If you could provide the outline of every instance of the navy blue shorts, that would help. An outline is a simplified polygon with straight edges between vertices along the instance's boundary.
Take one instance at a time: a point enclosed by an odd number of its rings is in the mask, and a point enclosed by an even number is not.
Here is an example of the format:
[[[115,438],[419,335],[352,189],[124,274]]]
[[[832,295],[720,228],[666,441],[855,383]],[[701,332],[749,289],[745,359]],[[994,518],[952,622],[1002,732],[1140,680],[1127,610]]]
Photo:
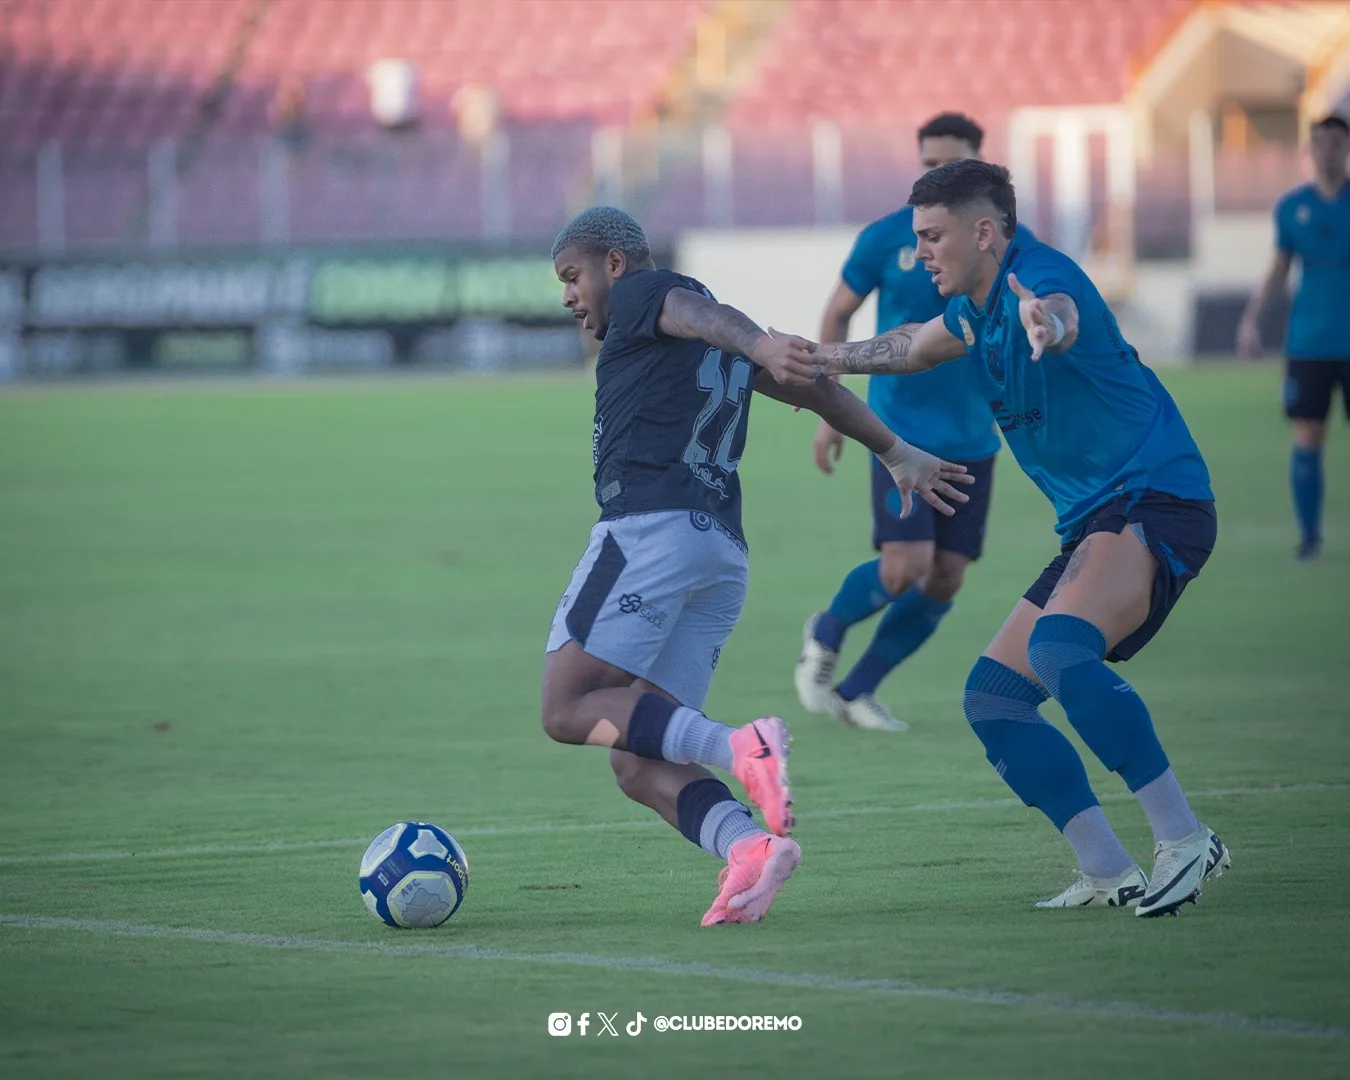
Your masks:
[[[1287,359],[1286,364],[1286,377],[1284,387],[1284,403],[1286,416],[1291,419],[1325,421],[1329,415],[1335,390],[1339,384],[1345,415],[1350,419],[1350,359]]]
[[[955,514],[950,517],[941,514],[916,495],[910,515],[902,520],[900,495],[891,476],[877,458],[872,458],[873,547],[878,551],[884,542],[912,542],[933,541],[937,549],[962,555],[974,561],[981,557],[992,494],[993,474],[996,455],[981,460],[963,463],[975,478],[974,485],[954,485],[969,496],[969,502],[955,504]]]
[[[1212,552],[1217,538],[1217,517],[1214,502],[1189,500],[1153,490],[1121,495],[1094,511],[1078,538],[1063,548],[1023,597],[1038,608],[1044,608],[1077,546],[1089,535],[1100,532],[1121,533],[1126,527],[1136,527],[1159,565],[1154,580],[1149,614],[1141,626],[1115,646],[1106,659],[1113,662],[1128,660],[1147,644],[1159,631],[1190,580],[1196,577]]]

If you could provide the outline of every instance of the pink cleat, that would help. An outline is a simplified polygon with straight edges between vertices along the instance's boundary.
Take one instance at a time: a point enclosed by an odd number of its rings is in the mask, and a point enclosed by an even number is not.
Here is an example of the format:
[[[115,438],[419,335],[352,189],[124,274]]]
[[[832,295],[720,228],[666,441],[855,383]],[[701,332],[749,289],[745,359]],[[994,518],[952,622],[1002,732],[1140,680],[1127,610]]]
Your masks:
[[[778,836],[786,836],[793,824],[791,810],[792,800],[788,784],[786,763],[790,735],[784,722],[775,716],[754,721],[736,730],[729,738],[733,754],[733,774],[743,785],[751,801],[760,808],[769,831]]]
[[[719,876],[719,893],[714,903],[702,919],[701,926],[705,927],[725,923],[750,923],[762,920],[780,890],[800,864],[801,856],[799,845],[792,839],[759,834],[742,839],[730,848],[728,863]]]

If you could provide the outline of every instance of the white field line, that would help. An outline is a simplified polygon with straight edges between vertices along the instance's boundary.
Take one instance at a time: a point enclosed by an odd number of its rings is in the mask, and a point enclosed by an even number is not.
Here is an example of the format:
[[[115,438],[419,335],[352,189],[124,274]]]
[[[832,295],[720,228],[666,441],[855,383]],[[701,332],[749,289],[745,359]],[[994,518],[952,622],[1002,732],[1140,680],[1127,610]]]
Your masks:
[[[1012,1007],[1038,1013],[1087,1015],[1120,1021],[1170,1024],[1274,1036],[1350,1040],[1350,1030],[1288,1019],[1255,1017],[1234,1013],[1197,1012],[1125,1002],[1104,1002],[1009,991],[932,987],[903,980],[854,978],[812,973],[793,973],[669,960],[655,957],[626,957],[568,953],[532,953],[426,942],[404,945],[127,923],[0,913],[0,925],[20,929],[140,937],[268,949],[375,955],[405,959],[425,957],[579,967],[657,975],[712,978],[733,982],[865,994],[873,996],[934,999],[967,1005]]]
[[[134,858],[260,854],[321,848],[350,848],[367,844],[370,838],[332,838],[315,840],[209,844],[151,848],[140,850],[109,850],[89,852],[52,852],[0,856],[0,865],[120,860]],[[1022,805],[1018,798],[1007,798],[961,801],[938,801],[899,806],[863,806],[805,811],[794,815],[798,821],[828,818],[1014,808]],[[588,832],[659,826],[665,823],[655,816],[641,819],[582,823],[518,823],[452,829],[456,838]],[[1350,783],[1316,783],[1208,789],[1189,792],[1191,799],[1265,796],[1316,791],[1342,791],[1350,788]],[[1113,792],[1100,795],[1101,801],[1128,801],[1134,798],[1129,792]]]

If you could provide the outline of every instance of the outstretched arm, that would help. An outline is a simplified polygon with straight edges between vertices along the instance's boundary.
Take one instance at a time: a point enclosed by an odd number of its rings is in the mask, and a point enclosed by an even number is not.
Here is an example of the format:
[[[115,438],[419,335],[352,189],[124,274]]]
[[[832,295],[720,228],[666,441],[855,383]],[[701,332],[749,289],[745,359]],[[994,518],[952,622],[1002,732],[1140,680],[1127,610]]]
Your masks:
[[[800,359],[814,359],[822,374],[911,374],[927,370],[966,354],[966,345],[948,331],[939,316],[925,323],[907,323],[876,337],[861,342],[810,344]]]
[[[819,339],[822,343],[844,342],[848,340],[850,321],[866,299],[841,279],[830,298],[822,320]],[[827,422],[822,421],[813,439],[812,452],[815,465],[827,475],[832,474],[843,450],[844,436]]]
[[[789,336],[767,334],[752,320],[739,310],[684,288],[671,288],[665,297],[658,325],[662,333],[678,338],[703,341],[728,353],[744,356],[769,372],[777,382],[809,383],[814,374],[811,361],[796,357],[791,343],[803,341]]]
[[[865,403],[845,387],[827,377],[819,377],[807,386],[779,384],[762,373],[756,377],[754,390],[777,400],[814,412],[836,430],[860,442],[880,458],[891,474],[902,497],[902,517],[908,514],[911,504],[911,493],[916,492],[942,514],[951,515],[955,510],[944,498],[959,503],[968,501],[968,496],[951,485],[975,482],[963,465],[947,462],[906,443],[893,433]]]
[[[1044,297],[1037,297],[1035,293],[1021,284],[1014,274],[1008,274],[1008,286],[1019,299],[1019,315],[1032,347],[1032,361],[1038,361],[1045,351],[1062,352],[1072,347],[1078,337],[1079,315],[1075,300],[1065,293],[1052,293]]]

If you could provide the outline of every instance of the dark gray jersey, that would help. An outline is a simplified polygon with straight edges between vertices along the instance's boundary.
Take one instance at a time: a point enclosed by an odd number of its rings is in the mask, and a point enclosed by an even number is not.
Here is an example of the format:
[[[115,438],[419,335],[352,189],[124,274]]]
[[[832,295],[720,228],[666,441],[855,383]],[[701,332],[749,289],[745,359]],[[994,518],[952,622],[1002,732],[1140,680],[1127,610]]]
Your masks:
[[[639,270],[616,281],[609,297],[609,325],[598,360],[593,445],[595,492],[603,520],[643,512],[685,509],[710,516],[740,539],[742,535],[740,482],[736,471],[745,443],[755,365],[745,357],[726,354],[705,342],[668,337],[659,330],[659,318],[666,295],[672,288],[685,288],[710,297],[711,293],[697,280],[667,270]]]

